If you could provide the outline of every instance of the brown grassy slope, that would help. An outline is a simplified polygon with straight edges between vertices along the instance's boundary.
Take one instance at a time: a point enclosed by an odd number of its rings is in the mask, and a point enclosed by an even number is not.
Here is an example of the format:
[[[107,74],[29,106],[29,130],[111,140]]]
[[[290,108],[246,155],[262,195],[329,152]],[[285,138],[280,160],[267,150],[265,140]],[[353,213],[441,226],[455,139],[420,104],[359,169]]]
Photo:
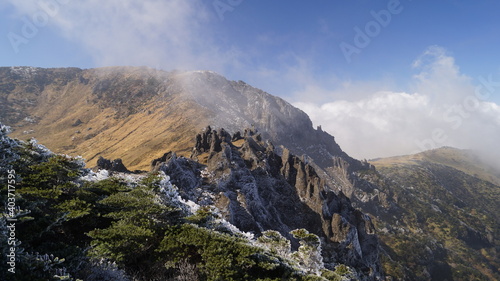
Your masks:
[[[148,169],[151,160],[171,150],[187,155],[194,144],[194,135],[209,123],[209,112],[188,99],[184,99],[180,93],[167,93],[160,87],[152,87],[151,92],[145,92],[143,83],[136,74],[127,72],[121,75],[114,72],[105,73],[89,70],[82,73],[81,77],[88,82],[84,83],[75,78],[63,85],[56,83],[57,79],[53,79],[38,92],[33,94],[27,93],[25,85],[19,85],[8,95],[11,100],[32,99],[30,105],[17,106],[21,111],[37,120],[34,124],[22,120],[10,125],[15,129],[11,137],[26,139],[33,137],[55,152],[83,156],[90,167],[95,165],[99,156],[112,159],[120,157],[129,169]],[[96,91],[96,84],[107,79],[117,85],[112,85],[102,94]],[[203,116],[207,118],[193,119],[192,116]],[[76,125],[77,120],[82,124]]]
[[[334,137],[319,129],[315,130],[309,117],[303,112],[280,98],[272,96],[241,81],[229,81],[222,76],[209,71],[175,72],[158,71],[139,67],[112,67],[86,70],[76,69],[0,68],[0,121],[16,129],[12,136],[22,138],[34,137],[56,152],[81,155],[88,160],[91,167],[99,156],[110,158],[121,158],[129,169],[146,169],[152,159],[170,150],[187,154],[194,143],[195,134],[208,125],[224,128],[232,133],[253,126],[276,145],[284,145],[297,155],[307,154],[316,164],[324,169],[333,165],[332,157],[337,156],[347,161],[351,170],[364,169],[363,164],[344,153],[335,141]],[[35,122],[23,121],[27,117]]]

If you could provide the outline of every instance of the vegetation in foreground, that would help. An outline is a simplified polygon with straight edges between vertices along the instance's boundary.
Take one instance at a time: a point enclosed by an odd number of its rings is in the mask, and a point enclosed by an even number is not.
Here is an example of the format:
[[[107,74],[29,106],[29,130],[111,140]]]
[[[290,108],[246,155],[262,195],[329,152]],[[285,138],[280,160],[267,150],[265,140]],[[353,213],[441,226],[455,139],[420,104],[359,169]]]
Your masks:
[[[339,264],[334,271],[325,269],[321,257],[321,244],[318,237],[302,229],[292,231],[292,235],[299,241],[300,247],[295,251],[291,250],[290,241],[274,231],[267,231],[256,240],[250,234],[241,232],[233,226],[220,218],[216,210],[208,206],[199,206],[192,202],[181,199],[175,186],[170,183],[167,175],[160,173],[143,176],[109,176],[106,171],[95,173],[85,169],[82,159],[52,153],[35,141],[23,142],[7,137],[8,127],[0,125],[0,163],[1,201],[5,207],[0,220],[0,253],[6,258],[15,247],[15,263],[9,264],[4,262],[0,264],[1,280],[284,280],[349,280],[355,278],[354,270]],[[9,237],[14,237],[12,245],[2,241],[9,241]],[[10,227],[14,220],[15,229]]]

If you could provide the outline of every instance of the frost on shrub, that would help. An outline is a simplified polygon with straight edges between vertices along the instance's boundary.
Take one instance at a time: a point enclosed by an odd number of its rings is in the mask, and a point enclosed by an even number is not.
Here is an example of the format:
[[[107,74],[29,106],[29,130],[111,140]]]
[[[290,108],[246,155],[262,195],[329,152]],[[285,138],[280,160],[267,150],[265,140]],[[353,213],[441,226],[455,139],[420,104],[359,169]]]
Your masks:
[[[15,243],[16,265],[14,269],[16,271],[7,274],[13,274],[14,280],[19,280],[15,277],[21,277],[25,279],[18,279],[21,280],[49,280],[49,278],[57,276],[62,277],[71,277],[66,273],[66,268],[61,266],[65,259],[60,259],[51,255],[35,253],[29,253],[22,247],[21,242],[16,239]],[[4,213],[0,218],[0,237],[1,241],[8,241],[9,233],[7,226],[7,220]],[[5,258],[9,253],[9,249],[12,245],[5,243],[0,243],[0,254]],[[7,270],[11,268],[9,264],[3,261],[0,265],[0,271],[7,273]]]
[[[173,185],[170,181],[170,177],[162,171],[157,172],[159,173],[149,175],[149,176],[142,178],[140,183],[147,186],[152,187],[156,194],[155,202],[160,204],[166,206],[172,207],[181,211],[185,215],[193,213],[193,209],[197,209],[199,206],[193,202],[188,202],[182,199],[179,193],[177,186]],[[189,206],[189,203],[196,205],[197,206]]]
[[[92,262],[92,264],[88,266],[91,267],[87,270],[90,271],[85,280],[92,281],[128,281],[130,280],[127,276],[123,270],[119,269],[116,263],[108,261],[104,259],[100,259],[100,260]]]
[[[0,121],[0,138],[4,138],[2,137],[5,136],[11,132],[10,126],[7,126],[3,124]]]
[[[37,140],[33,138],[31,138],[29,142],[27,144],[30,150],[31,154],[35,155],[43,159],[46,159],[52,156],[54,153],[48,149],[48,148],[41,144],[39,144]],[[70,157],[68,156],[67,156],[65,157]]]
[[[158,184],[158,189],[160,194],[160,198],[163,202],[161,203],[168,204],[180,205],[178,189],[170,182],[170,177],[166,175],[162,170],[158,174],[159,179]]]
[[[19,154],[15,151],[20,145],[19,141],[12,139],[7,136],[11,131],[9,126],[4,125],[0,122],[0,172],[3,176],[6,171],[12,168],[12,164],[10,164],[19,158]]]
[[[317,235],[310,233],[304,229],[297,229],[290,232],[294,237],[299,240],[300,245],[297,251],[292,254],[294,258],[305,271],[309,273],[313,273],[319,275],[321,270],[324,266],[323,259],[321,253],[321,243],[319,238]]]
[[[262,233],[262,236],[257,239],[258,244],[262,245],[272,253],[280,256],[285,258],[289,258],[291,253],[291,245],[289,240],[282,236],[279,232],[272,230],[267,230]]]
[[[244,238],[250,241],[254,240],[255,237],[253,233],[241,231],[241,230],[226,220],[224,219],[219,218],[214,221],[217,225],[216,230],[220,232],[227,233],[238,236],[242,238]],[[217,216],[220,216],[219,212]]]
[[[96,182],[104,180],[110,178],[109,171],[105,170],[99,170],[96,172],[89,170],[85,175],[80,178],[80,180],[92,182]]]
[[[190,222],[206,228],[213,229],[216,225],[215,226],[217,215],[217,214],[212,206],[203,206],[199,208],[198,208],[195,213],[187,217],[186,216],[186,220]]]
[[[12,280],[74,280],[66,267],[64,266],[65,262],[65,258],[59,258],[51,254],[27,253],[22,250],[22,248],[18,248],[18,259],[17,259],[15,276],[21,278]]]

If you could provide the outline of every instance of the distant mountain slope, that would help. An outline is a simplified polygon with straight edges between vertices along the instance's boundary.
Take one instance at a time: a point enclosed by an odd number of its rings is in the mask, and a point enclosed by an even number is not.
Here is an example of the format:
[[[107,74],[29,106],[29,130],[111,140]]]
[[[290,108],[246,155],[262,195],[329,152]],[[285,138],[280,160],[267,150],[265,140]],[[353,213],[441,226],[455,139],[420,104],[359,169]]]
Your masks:
[[[473,151],[469,150],[462,150],[450,147],[442,147],[442,148],[431,150],[408,156],[400,156],[371,160],[370,162],[378,167],[382,167],[389,166],[400,163],[406,163],[422,161],[445,165],[454,168],[467,174],[490,182],[496,185],[500,186],[500,167],[494,167],[485,161]]]
[[[380,213],[376,223],[381,238],[392,261],[386,264],[386,272],[392,275],[399,271],[405,271],[410,280],[500,280],[500,260],[499,256],[500,244],[500,186],[496,184],[498,177],[493,168],[486,168],[472,152],[451,148],[442,148],[413,155],[381,159],[371,162],[386,179],[385,184],[380,187],[385,193],[390,194],[393,201],[391,211],[385,214]]]
[[[192,136],[208,125],[223,127],[230,132],[254,126],[276,145],[284,145],[297,155],[306,154],[323,168],[333,165],[332,156],[338,156],[355,166],[361,166],[360,162],[351,158],[340,149],[333,137],[322,131],[313,129],[312,123],[306,114],[283,100],[241,82],[229,81],[216,73],[208,71],[180,72],[166,72],[143,67],[113,67],[83,70],[75,68],[57,69],[48,69],[28,67],[2,67],[0,71],[0,120],[14,129],[12,136],[23,139],[35,137],[56,152],[82,155],[93,166],[100,155],[109,158],[122,158],[125,165],[133,169],[147,169],[151,160],[170,150],[188,155],[193,144]]]

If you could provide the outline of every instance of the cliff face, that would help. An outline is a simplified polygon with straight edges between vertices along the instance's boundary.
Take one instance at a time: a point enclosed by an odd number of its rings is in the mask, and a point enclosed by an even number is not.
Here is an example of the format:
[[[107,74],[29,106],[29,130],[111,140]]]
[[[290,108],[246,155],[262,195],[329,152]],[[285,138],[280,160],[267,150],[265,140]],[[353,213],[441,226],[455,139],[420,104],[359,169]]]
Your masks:
[[[168,153],[153,162],[153,169],[159,169],[170,175],[172,182],[180,187],[183,196],[201,204],[216,205],[226,219],[242,230],[258,234],[265,230],[273,229],[278,231],[288,238],[293,239],[289,233],[292,229],[305,228],[323,239],[323,255],[326,264],[333,268],[335,264],[341,263],[349,265],[358,270],[364,278],[371,279],[381,276],[381,266],[379,261],[378,242],[373,225],[369,217],[352,207],[349,199],[343,195],[334,193],[318,175],[313,167],[294,155],[286,148],[276,148],[269,142],[265,142],[261,134],[249,129],[242,133],[231,135],[223,129],[213,130],[209,127],[196,137],[196,144],[190,158],[178,157],[173,153]]]

